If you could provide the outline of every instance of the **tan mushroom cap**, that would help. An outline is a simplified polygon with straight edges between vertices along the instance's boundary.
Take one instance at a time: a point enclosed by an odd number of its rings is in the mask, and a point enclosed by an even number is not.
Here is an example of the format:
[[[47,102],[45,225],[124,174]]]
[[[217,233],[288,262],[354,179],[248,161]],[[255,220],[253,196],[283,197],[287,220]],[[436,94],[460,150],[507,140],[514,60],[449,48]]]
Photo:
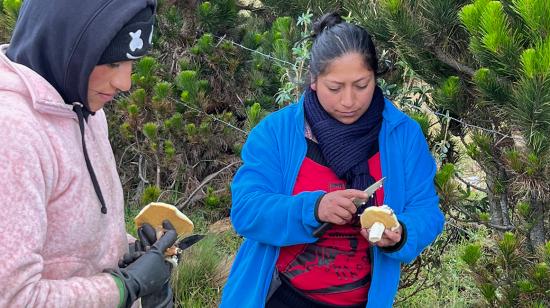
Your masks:
[[[175,206],[169,204],[158,202],[153,202],[144,207],[134,219],[135,223],[138,228],[144,223],[148,223],[157,230],[162,229],[162,222],[166,219],[170,221],[176,230],[179,237],[192,233],[194,226],[193,222],[184,214],[178,210]]]
[[[361,214],[360,219],[361,224],[362,228],[371,228],[375,222],[379,222],[383,224],[387,229],[393,229],[399,227],[399,223],[392,209],[385,205],[379,207],[375,206],[369,207]]]

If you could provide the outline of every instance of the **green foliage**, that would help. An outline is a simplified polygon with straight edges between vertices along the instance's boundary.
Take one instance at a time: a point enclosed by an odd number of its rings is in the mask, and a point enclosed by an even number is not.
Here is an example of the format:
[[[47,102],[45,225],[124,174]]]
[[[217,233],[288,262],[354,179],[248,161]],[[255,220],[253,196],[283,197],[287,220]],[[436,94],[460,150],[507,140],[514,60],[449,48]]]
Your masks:
[[[259,103],[254,103],[253,105],[248,108],[246,112],[247,116],[247,127],[249,131],[258,124],[263,117],[264,113]]]
[[[481,257],[481,246],[477,244],[471,244],[473,245],[469,245],[465,248],[463,253],[461,257],[464,262],[470,266],[475,266],[477,262]]]
[[[154,142],[157,140],[158,134],[158,126],[156,123],[152,122],[147,122],[149,123],[144,124],[143,129],[143,133],[150,141]]]
[[[516,238],[514,234],[510,232],[506,232],[503,236],[502,240],[498,242],[498,246],[505,258],[509,259],[512,256],[516,249],[518,243]]]
[[[474,279],[465,274],[468,270],[468,266],[460,259],[465,247],[469,245],[468,241],[459,236],[459,240],[454,237],[458,235],[453,232],[458,230],[447,225],[446,229],[440,239],[444,241],[447,239],[455,238],[444,250],[439,246],[435,246],[428,251],[442,257],[431,267],[424,268],[417,273],[419,279],[410,287],[400,288],[398,292],[393,306],[397,308],[422,307],[474,307],[478,306],[482,298],[477,289]],[[482,240],[487,237],[485,230],[479,229],[472,229],[468,231],[468,238],[475,241]],[[426,252],[420,257],[423,264],[429,260],[429,254]],[[408,275],[406,270],[401,276],[403,281]]]
[[[166,156],[167,159],[170,160],[173,158],[176,153],[173,142],[171,140],[168,140],[164,141],[164,152]]]
[[[430,121],[428,115],[418,112],[413,112],[408,115],[412,118],[412,119],[416,121],[420,126],[425,137],[429,135],[429,131]]]
[[[488,303],[492,305],[496,300],[496,286],[495,286],[491,283],[484,283],[479,286],[482,294],[487,301]]]
[[[165,120],[164,125],[168,130],[172,130],[175,132],[179,131],[183,126],[183,122],[184,122],[182,114],[178,112],[177,112],[169,118],[170,119]]]
[[[217,208],[220,204],[220,199],[217,195],[212,187],[208,187],[207,190],[204,200],[205,204],[209,207],[212,208]]]
[[[23,0],[3,0],[2,3],[2,8],[5,14],[13,16],[18,16],[20,7],[21,7]]]
[[[496,247],[490,242],[485,242],[482,249],[481,244],[471,244],[464,252],[462,258],[468,265],[471,273],[476,279],[478,287],[486,302],[490,305],[500,305],[508,307],[530,307],[534,304],[539,303],[550,304],[549,298],[546,293],[550,286],[550,275],[549,268],[539,255],[529,254],[521,244],[521,240],[518,235],[510,232],[505,232],[496,243]],[[529,263],[527,259],[535,261]]]
[[[453,164],[448,163],[441,166],[440,170],[436,173],[435,180],[436,185],[440,188],[444,187],[452,178],[453,177],[455,172],[455,168]]]
[[[158,67],[158,63],[156,59],[149,56],[145,56],[136,62],[132,76],[132,80],[134,84],[141,88],[145,90],[150,91],[158,81],[158,79],[155,74]]]
[[[193,104],[195,106],[200,106],[199,98],[199,94],[200,88],[197,72],[192,70],[187,70],[179,73],[176,78],[176,85],[179,90],[182,91],[181,94],[180,99],[184,102]]]
[[[501,2],[497,1],[490,1],[487,5],[481,16],[480,31],[485,34],[482,38],[482,43],[490,52],[497,53],[508,47],[512,43],[510,35],[511,33],[510,27],[506,18],[503,7]]]
[[[13,29],[14,29],[19,10],[23,0],[4,0],[0,2],[0,23],[3,27],[0,27],[0,43],[5,43],[9,42]]]
[[[206,33],[198,39],[195,45],[191,48],[191,52],[196,55],[207,54],[207,55],[212,54],[212,53],[214,49],[214,39],[213,35],[209,33]]]
[[[466,106],[465,105],[466,101],[462,95],[463,89],[461,89],[461,81],[459,77],[455,76],[451,76],[444,81],[440,87],[435,91],[434,95],[434,99],[438,104],[441,108],[451,110],[455,114],[462,114],[464,111]]]
[[[131,126],[128,122],[125,122],[120,125],[120,133],[123,137],[127,139],[131,139],[133,136],[133,134]]]
[[[129,99],[133,104],[140,106],[144,106],[147,99],[147,93],[145,89],[141,88],[139,88],[132,92]]]
[[[529,203],[525,202],[519,202],[517,205],[517,209],[519,214],[525,219],[526,219],[530,216],[531,212],[531,208]]]
[[[514,9],[522,18],[533,34],[539,36],[539,39],[547,37],[550,33],[550,3],[547,1],[525,0],[512,0]]]
[[[240,244],[240,239],[231,231],[220,234],[210,234],[202,240],[184,252],[179,265],[174,272],[172,280],[172,287],[175,295],[176,307],[215,307],[218,305],[222,288],[229,270],[230,262],[229,256],[236,248]],[[194,217],[192,221],[198,221]]]
[[[171,93],[172,88],[172,84],[168,82],[160,82],[155,85],[154,90],[154,95],[152,99],[154,101],[163,101],[167,99]]]
[[[269,9],[273,12],[275,16],[290,16],[296,18],[304,12],[308,10],[312,10],[319,16],[324,13],[340,9],[342,5],[342,0],[295,0],[291,1],[281,0],[262,0],[261,2]]]
[[[490,213],[480,213],[479,216],[479,220],[483,222],[488,223],[490,220]]]
[[[213,238],[207,237],[196,244],[191,248],[182,256],[182,261],[178,266],[174,274],[172,287],[177,301],[181,307],[210,307],[215,304],[216,286],[213,279],[216,275],[217,266],[222,259],[220,255],[217,251],[217,241]]]
[[[195,137],[198,133],[198,130],[195,124],[193,123],[189,123],[185,125],[185,129],[186,135],[190,137],[191,138]]]
[[[138,105],[134,104],[130,104],[132,105],[128,105],[127,110],[128,114],[131,116],[135,116],[139,113],[139,109]]]
[[[156,186],[152,185],[153,186],[148,186],[145,188],[141,197],[141,203],[142,205],[146,205],[152,202],[156,202],[160,196],[161,192],[160,188]]]
[[[534,48],[525,49],[521,55],[521,61],[522,69],[527,78],[533,78],[537,77],[544,78],[550,76],[550,36],[544,42],[540,43]]]
[[[185,24],[185,18],[180,10],[175,6],[170,6],[164,12],[164,14],[157,15],[157,18],[161,20],[159,22],[165,21],[168,26],[162,28],[163,32],[162,31],[161,41],[172,41],[178,39],[180,35],[180,31]],[[154,46],[156,43],[154,40]]]
[[[511,97],[511,85],[499,78],[494,72],[489,69],[485,68],[480,68],[474,75],[473,79],[475,83],[485,99],[490,100],[496,104],[502,105],[503,103],[508,101]]]
[[[200,4],[198,8],[198,21],[204,31],[217,34],[229,33],[227,32],[234,27],[238,19],[238,9],[235,0],[213,0],[211,1],[206,1]]]
[[[296,23],[290,18],[286,17],[281,17],[276,20],[272,26],[271,33],[273,40],[274,56],[282,60],[293,62],[293,66],[277,64],[283,73],[281,79],[282,86],[279,89],[276,95],[276,102],[280,107],[298,99],[302,91],[301,87],[306,81],[307,64],[309,60],[309,53],[311,45],[310,40],[304,39],[309,36],[312,28],[312,15],[309,10],[299,16]],[[298,41],[292,47],[291,43],[292,41]]]

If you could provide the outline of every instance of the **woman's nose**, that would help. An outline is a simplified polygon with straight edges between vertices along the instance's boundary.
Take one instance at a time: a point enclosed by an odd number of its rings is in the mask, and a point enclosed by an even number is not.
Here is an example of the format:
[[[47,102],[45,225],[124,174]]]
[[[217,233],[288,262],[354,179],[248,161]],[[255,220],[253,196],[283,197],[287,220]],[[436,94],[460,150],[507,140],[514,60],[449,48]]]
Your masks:
[[[113,77],[111,81],[111,85],[117,89],[122,92],[129,91],[131,87],[132,61],[126,61],[121,63]]]
[[[341,105],[345,107],[352,107],[354,103],[353,102],[353,97],[354,97],[352,89],[350,89],[348,88],[343,91],[341,99]]]

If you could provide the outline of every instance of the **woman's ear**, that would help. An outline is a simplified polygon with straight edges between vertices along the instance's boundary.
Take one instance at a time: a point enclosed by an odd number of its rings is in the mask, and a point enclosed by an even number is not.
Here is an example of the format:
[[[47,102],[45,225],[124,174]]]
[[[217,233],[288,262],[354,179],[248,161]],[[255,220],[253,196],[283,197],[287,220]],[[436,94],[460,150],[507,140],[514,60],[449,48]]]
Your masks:
[[[317,82],[312,78],[311,77],[310,86],[311,90],[316,91],[317,89],[317,84],[316,84]]]

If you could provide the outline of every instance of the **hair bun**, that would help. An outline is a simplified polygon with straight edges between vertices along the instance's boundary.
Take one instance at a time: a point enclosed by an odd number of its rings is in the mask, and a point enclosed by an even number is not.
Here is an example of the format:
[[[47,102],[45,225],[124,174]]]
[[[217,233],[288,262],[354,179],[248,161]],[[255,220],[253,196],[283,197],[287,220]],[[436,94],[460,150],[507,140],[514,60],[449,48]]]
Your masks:
[[[313,36],[315,37],[317,36],[325,30],[343,22],[345,22],[344,21],[340,15],[340,14],[336,12],[331,12],[333,13],[328,13],[320,17],[313,25]]]

